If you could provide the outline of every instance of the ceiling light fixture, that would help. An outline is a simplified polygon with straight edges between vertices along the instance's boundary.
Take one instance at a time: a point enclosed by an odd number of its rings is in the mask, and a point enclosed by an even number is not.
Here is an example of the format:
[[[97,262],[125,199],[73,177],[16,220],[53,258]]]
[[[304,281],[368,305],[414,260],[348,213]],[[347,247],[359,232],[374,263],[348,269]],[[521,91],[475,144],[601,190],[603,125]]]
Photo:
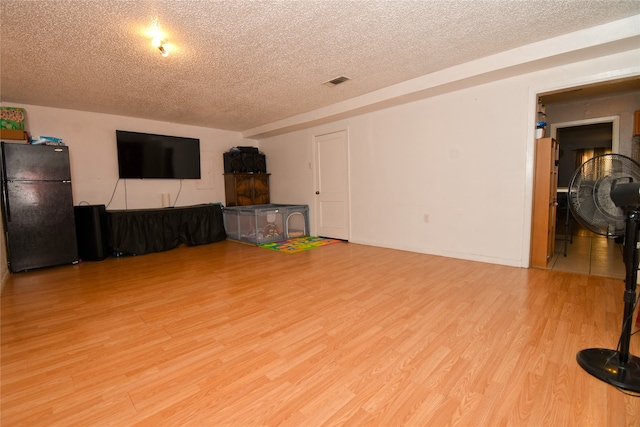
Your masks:
[[[164,35],[162,30],[160,29],[160,25],[156,17],[147,33],[151,38],[152,45],[158,49],[163,57],[168,57],[168,43]]]
[[[167,42],[168,41],[157,38],[152,39],[152,44],[159,49],[160,52],[163,57],[167,57],[168,55]]]

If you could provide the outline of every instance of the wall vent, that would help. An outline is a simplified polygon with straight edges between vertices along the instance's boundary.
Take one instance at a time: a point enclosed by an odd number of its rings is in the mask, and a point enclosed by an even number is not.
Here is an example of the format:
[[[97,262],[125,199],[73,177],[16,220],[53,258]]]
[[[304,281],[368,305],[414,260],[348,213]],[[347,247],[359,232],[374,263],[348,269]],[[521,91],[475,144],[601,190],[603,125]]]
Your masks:
[[[344,76],[340,76],[327,81],[323,83],[324,85],[329,87],[333,87],[337,85],[346,81],[350,80],[350,78]]]

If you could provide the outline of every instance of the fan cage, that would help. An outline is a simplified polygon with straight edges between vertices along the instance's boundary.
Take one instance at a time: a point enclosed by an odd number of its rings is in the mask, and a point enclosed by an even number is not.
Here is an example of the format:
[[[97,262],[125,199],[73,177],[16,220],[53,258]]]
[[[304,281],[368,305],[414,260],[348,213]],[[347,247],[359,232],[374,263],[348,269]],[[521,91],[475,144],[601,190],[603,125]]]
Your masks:
[[[611,237],[616,237],[624,235],[626,224],[626,217],[624,209],[617,207],[611,199],[610,194],[612,186],[620,182],[640,182],[640,164],[628,157],[618,154],[602,154],[587,160],[575,171],[571,179],[568,191],[569,208],[574,218],[584,227],[595,233]]]

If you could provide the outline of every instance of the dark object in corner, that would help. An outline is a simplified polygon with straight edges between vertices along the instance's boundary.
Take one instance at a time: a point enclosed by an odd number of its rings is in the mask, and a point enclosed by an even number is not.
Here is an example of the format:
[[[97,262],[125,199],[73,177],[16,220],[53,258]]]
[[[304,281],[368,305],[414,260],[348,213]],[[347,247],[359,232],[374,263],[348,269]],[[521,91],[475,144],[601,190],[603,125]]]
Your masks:
[[[106,212],[105,205],[80,205],[74,207],[77,243],[78,247],[78,255],[81,260],[86,261],[96,261],[103,260],[109,255],[109,249],[107,237]]]

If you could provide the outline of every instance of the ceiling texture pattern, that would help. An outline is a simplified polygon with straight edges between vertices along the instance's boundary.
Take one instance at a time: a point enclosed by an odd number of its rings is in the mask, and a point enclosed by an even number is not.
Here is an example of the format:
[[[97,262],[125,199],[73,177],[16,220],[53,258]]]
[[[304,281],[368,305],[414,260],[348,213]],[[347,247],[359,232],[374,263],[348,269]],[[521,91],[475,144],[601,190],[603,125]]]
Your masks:
[[[0,98],[5,105],[13,102],[111,114],[236,131],[243,131],[327,106],[447,68],[538,41],[640,14],[640,1],[522,1],[302,0],[298,1],[116,0],[85,1],[63,0],[1,0],[0,5]],[[168,42],[169,57],[162,57],[147,32],[156,19]],[[341,75],[352,79],[332,88],[322,83]]]

